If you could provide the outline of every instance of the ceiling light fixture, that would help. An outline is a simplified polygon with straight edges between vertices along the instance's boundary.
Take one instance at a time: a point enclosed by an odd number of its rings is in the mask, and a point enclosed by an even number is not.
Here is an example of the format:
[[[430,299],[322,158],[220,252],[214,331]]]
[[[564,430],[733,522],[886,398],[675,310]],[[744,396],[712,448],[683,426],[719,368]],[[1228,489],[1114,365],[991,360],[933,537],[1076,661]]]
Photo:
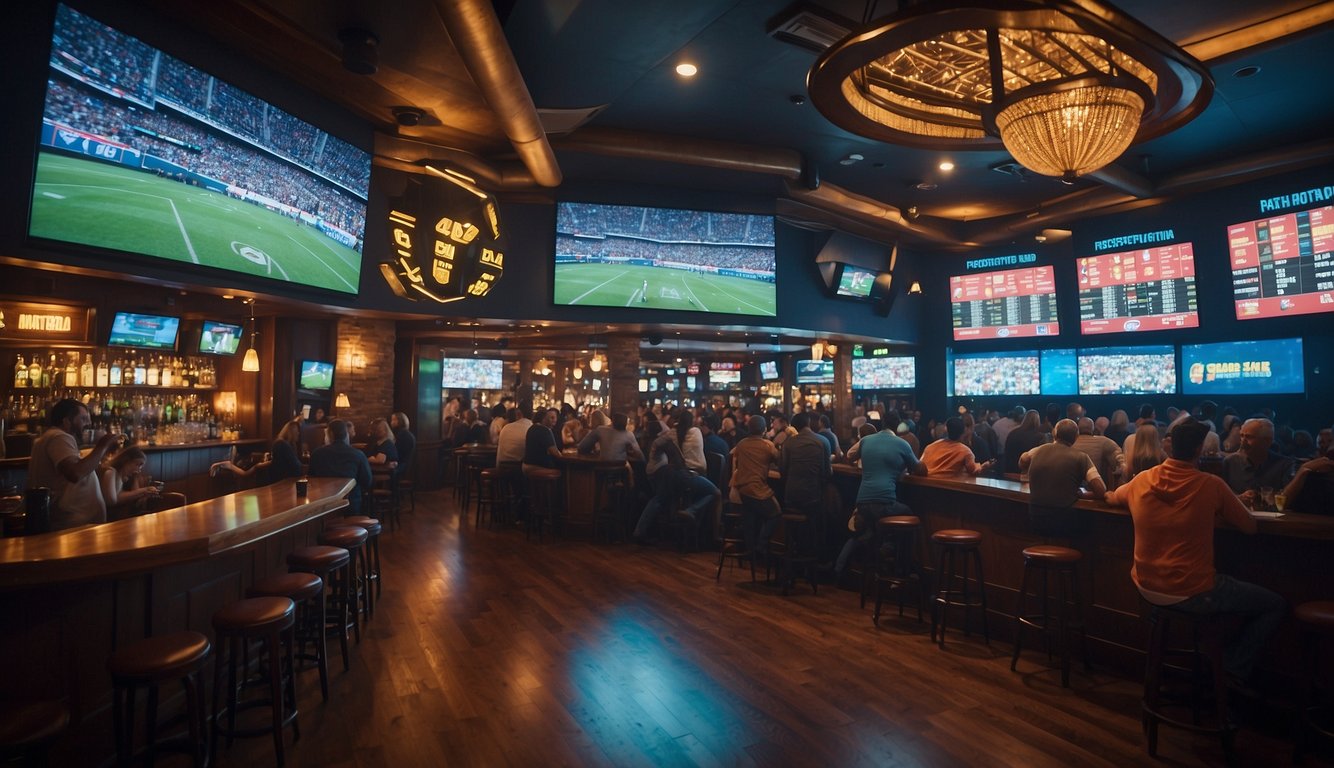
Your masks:
[[[695,76],[698,72],[697,66],[691,63],[684,62],[677,65],[675,68],[677,74],[683,77],[689,78]]]
[[[242,371],[247,372],[256,373],[260,371],[260,365],[259,358],[254,346],[255,340],[257,333],[254,314],[254,303],[255,299],[251,298],[245,301],[249,305],[250,311],[250,323],[251,327],[250,342],[249,346],[244,356],[242,366]]]
[[[939,163],[938,167],[940,171],[947,172],[951,171],[955,168],[955,164],[951,161],[946,160]]]
[[[853,32],[820,56],[807,78],[814,106],[839,127],[877,140],[931,149],[1006,149],[1029,170],[1069,181],[1110,164],[1133,143],[1171,132],[1204,111],[1213,92],[1213,80],[1204,65],[1172,42],[1118,10],[1095,0],[1053,0],[1039,4],[1018,0],[999,0],[971,5],[919,3]]]
[[[913,280],[910,285],[908,292],[909,295],[921,295],[923,291],[919,281]]]

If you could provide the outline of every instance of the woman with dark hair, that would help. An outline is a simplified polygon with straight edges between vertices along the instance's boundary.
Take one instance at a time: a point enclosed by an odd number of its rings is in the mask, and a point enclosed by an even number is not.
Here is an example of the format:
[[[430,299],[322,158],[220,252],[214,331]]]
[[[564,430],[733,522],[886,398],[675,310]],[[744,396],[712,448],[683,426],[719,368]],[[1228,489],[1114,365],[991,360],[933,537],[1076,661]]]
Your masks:
[[[283,479],[298,478],[305,473],[300,459],[301,423],[300,417],[286,423],[278,432],[267,458],[244,469],[239,467],[231,461],[224,461],[213,464],[209,473],[214,476],[225,470],[239,477],[250,477],[258,474],[267,483],[273,483]]]
[[[1012,430],[1007,437],[1004,452],[1006,473],[1020,473],[1019,458],[1026,451],[1049,442],[1049,434],[1044,431],[1039,412],[1031,409],[1026,412],[1021,424]]]
[[[120,450],[101,470],[101,487],[108,511],[108,520],[114,520],[133,516],[146,510],[149,501],[158,497],[160,491],[142,472],[146,462],[146,455],[141,449],[132,446]]]

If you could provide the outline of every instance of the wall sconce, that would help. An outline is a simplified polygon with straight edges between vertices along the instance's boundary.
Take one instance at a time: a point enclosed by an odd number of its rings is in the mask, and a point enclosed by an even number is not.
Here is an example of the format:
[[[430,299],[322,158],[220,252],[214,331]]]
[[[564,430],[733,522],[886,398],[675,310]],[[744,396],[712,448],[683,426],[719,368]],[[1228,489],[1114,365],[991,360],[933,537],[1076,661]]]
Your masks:
[[[583,373],[582,366],[577,365],[574,369],[572,373],[573,377],[576,381],[583,379]]]
[[[349,398],[345,392],[339,392],[336,397],[335,403],[335,407],[339,409],[348,409],[351,407]]]
[[[592,372],[597,373],[602,371],[604,363],[600,354],[596,354],[589,360],[589,367]]]
[[[217,394],[215,402],[215,409],[218,413],[223,414],[228,421],[234,419],[237,408],[237,393],[234,391],[222,391]]]
[[[913,280],[910,285],[908,292],[909,295],[922,295],[923,291],[919,281]]]
[[[811,346],[811,360],[816,361],[820,361],[823,359],[824,345],[822,341],[816,340]]]

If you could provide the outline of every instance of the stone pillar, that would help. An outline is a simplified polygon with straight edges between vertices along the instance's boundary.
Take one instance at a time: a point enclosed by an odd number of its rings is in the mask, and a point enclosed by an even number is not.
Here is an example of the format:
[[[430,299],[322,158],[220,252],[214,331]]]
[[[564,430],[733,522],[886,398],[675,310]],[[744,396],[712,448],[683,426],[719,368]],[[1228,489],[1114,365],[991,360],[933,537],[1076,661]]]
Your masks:
[[[340,317],[338,321],[338,356],[335,375],[338,391],[347,394],[351,407],[346,409],[332,408],[336,417],[352,421],[356,427],[358,438],[364,440],[368,435],[367,429],[370,421],[376,417],[388,418],[395,408],[394,399],[394,364],[396,325],[393,320],[382,320]]]
[[[603,373],[608,380],[609,412],[623,412],[633,416],[636,411],[640,396],[638,389],[640,359],[639,336],[613,335],[608,338],[608,347],[604,352],[607,359]]]
[[[851,437],[844,438],[849,431],[855,408],[853,401],[851,382],[851,352],[852,344],[845,341],[838,344],[838,350],[834,360],[834,379],[832,408],[830,413],[831,425],[841,442]]]

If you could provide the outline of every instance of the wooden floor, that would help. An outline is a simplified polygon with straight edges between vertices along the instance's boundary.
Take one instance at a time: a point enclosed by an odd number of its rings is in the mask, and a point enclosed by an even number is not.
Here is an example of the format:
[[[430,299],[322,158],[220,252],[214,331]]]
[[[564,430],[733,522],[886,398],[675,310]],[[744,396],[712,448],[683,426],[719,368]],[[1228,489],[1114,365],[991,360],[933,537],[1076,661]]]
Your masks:
[[[1163,728],[1158,763],[1144,755],[1139,720],[1139,685],[1104,673],[1075,671],[1070,689],[1063,689],[1041,653],[1024,654],[1018,673],[1009,672],[1010,646],[951,634],[944,651],[929,642],[927,625],[894,616],[877,629],[853,592],[829,588],[786,596],[732,569],[715,585],[713,554],[563,540],[529,544],[520,531],[475,531],[460,519],[449,492],[419,494],[417,512],[403,514],[403,528],[383,535],[386,592],[348,672],[331,672],[331,702],[321,703],[316,674],[300,676],[300,740],[288,743],[288,766],[658,766],[721,765],[904,766],[998,765],[1031,766],[1222,765],[1222,748],[1213,740]],[[1289,764],[1290,743],[1246,727],[1236,738],[1241,765]],[[270,739],[245,739],[219,752],[219,766],[272,765]]]

